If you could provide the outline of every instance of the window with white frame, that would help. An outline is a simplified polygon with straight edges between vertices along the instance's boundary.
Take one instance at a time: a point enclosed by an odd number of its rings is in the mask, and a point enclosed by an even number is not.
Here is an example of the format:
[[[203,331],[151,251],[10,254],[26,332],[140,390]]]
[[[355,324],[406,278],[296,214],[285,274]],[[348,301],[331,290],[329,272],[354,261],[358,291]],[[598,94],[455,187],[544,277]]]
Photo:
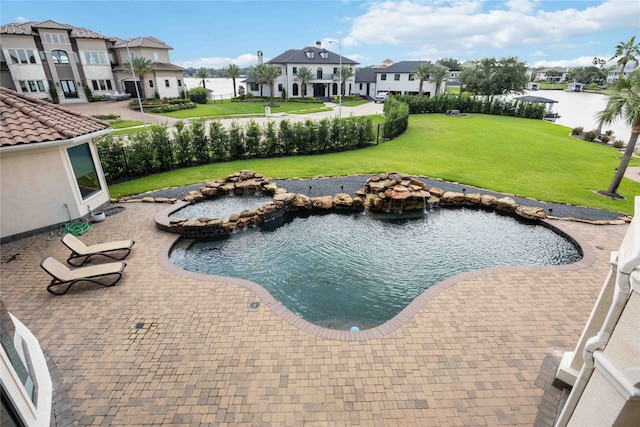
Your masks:
[[[107,52],[84,52],[85,60],[85,64],[90,65],[109,65],[110,63],[107,56]]]
[[[154,83],[153,80],[149,80],[149,85],[152,89],[154,87]]]
[[[53,50],[51,53],[53,62],[56,64],[69,64],[70,62],[67,54],[66,51],[62,50]]]
[[[387,79],[387,75],[385,74],[381,74],[381,79],[382,81],[386,81]]]
[[[182,82],[179,78],[177,81],[178,88],[179,87],[183,86],[182,85]]]
[[[170,81],[169,79],[165,79],[165,87],[168,88],[170,87]]]
[[[409,74],[408,80],[410,81],[414,81],[415,79],[415,75],[413,74]]]
[[[293,75],[297,75],[298,70],[297,67],[293,66],[295,67],[292,67],[292,71]]]
[[[400,79],[400,75],[401,74],[397,73],[395,74],[394,75],[394,81],[399,81]]]
[[[34,52],[33,50],[17,49],[9,49],[8,51],[11,59],[12,63],[19,64],[26,64],[30,63],[34,64],[37,63]]]
[[[64,34],[46,33],[44,35],[46,43],[51,43],[62,44],[67,43],[67,40]]]

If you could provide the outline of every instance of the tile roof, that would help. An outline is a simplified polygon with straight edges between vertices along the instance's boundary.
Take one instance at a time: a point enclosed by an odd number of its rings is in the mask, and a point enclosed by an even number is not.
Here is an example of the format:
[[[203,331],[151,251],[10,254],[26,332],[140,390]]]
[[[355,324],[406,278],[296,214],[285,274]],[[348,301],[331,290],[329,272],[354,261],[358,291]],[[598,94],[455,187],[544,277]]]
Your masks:
[[[3,113],[0,117],[0,147],[39,143],[64,140],[108,129],[110,125],[104,121],[88,116],[83,115],[63,107],[36,99],[30,98],[7,88],[0,87],[0,109]]]
[[[169,63],[153,62],[154,71],[185,71],[185,69],[177,65]],[[113,71],[130,72],[130,67],[128,63],[120,64],[112,68]]]
[[[139,37],[128,40],[120,40],[114,44],[113,48],[126,48],[128,44],[129,48],[137,47],[144,47],[158,49],[174,49],[160,40],[150,36],[144,37]]]
[[[108,37],[85,28],[63,24],[50,20],[40,22],[12,23],[0,26],[0,34],[25,35],[38,36],[36,29],[40,28],[45,29],[53,29],[70,30],[70,38],[108,39]]]

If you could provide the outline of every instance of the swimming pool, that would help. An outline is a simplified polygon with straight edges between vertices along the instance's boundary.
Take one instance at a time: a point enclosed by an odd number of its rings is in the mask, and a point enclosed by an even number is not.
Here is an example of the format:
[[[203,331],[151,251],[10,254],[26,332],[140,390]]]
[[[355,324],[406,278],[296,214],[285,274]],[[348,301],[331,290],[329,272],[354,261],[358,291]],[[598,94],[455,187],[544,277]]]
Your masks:
[[[180,240],[171,250],[170,259],[173,264],[190,271],[246,279],[261,285],[289,310],[312,324],[331,329],[349,330],[355,327],[361,330],[381,325],[396,315],[429,287],[459,273],[488,267],[507,266],[558,265],[573,263],[581,258],[581,251],[570,241],[543,225],[480,209],[461,208],[457,209],[439,209],[407,215],[360,213],[287,214],[277,221],[237,232],[226,238],[211,240]]]

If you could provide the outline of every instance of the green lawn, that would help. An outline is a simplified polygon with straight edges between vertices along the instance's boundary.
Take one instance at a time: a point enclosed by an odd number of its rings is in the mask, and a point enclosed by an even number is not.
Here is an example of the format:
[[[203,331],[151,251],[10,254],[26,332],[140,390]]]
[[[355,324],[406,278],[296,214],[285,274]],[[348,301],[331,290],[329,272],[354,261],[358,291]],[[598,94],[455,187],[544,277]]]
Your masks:
[[[268,106],[268,101],[264,102],[222,102],[218,101],[214,103],[210,101],[208,104],[198,104],[196,109],[179,110],[175,112],[159,114],[165,116],[177,118],[210,117],[224,117],[265,115],[265,106]],[[322,104],[314,103],[306,103],[280,102],[277,98],[274,103],[278,106],[270,108],[272,113],[290,113],[294,114],[307,113],[312,113],[331,110]]]
[[[143,121],[127,120],[123,120],[116,123],[111,123],[111,127],[114,129],[119,129],[143,125],[144,123]]]
[[[214,178],[220,178],[243,169],[250,169],[274,178],[334,176],[395,171],[432,177],[540,200],[586,206],[633,214],[633,196],[640,194],[640,183],[624,179],[618,192],[630,198],[626,201],[614,200],[597,195],[594,191],[607,188],[619,163],[620,152],[610,147],[578,140],[569,136],[570,128],[544,121],[478,114],[465,117],[454,117],[436,114],[410,116],[409,131],[398,138],[371,148],[332,154],[227,162],[173,171],[111,186],[110,191],[112,197],[119,197],[172,186],[191,184]]]

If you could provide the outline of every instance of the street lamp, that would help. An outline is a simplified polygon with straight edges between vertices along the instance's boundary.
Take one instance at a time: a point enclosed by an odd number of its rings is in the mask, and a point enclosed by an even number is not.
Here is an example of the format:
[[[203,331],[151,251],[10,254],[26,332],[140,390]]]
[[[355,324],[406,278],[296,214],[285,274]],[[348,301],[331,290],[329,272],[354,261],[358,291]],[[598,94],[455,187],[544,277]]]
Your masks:
[[[339,73],[340,77],[339,84],[339,118],[343,117],[342,116],[341,114],[342,98],[342,86],[343,82],[342,75],[342,48],[341,44],[336,41],[329,41],[329,43],[332,43],[338,45],[340,54],[339,55]]]
[[[129,63],[133,79],[139,106],[144,124],[145,130],[147,125],[142,104],[138,85],[132,62],[132,57],[129,48],[129,44],[130,40],[127,40],[126,48],[127,50],[127,54],[129,58]],[[141,84],[145,84],[142,81]]]

